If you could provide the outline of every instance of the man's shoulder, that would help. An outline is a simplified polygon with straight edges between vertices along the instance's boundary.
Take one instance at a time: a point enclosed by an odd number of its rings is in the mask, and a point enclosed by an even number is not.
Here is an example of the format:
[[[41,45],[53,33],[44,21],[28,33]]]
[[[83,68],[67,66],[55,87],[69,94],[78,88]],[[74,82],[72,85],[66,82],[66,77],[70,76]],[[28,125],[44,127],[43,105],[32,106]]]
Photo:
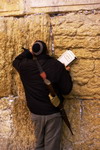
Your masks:
[[[53,64],[54,62],[54,65],[61,67],[64,67],[64,65],[59,61],[55,58],[52,57],[50,60]]]
[[[55,72],[59,72],[57,73],[63,72],[61,71],[65,68],[63,64],[56,59],[55,58],[51,58],[51,60],[50,58],[46,64],[47,67],[51,70]]]

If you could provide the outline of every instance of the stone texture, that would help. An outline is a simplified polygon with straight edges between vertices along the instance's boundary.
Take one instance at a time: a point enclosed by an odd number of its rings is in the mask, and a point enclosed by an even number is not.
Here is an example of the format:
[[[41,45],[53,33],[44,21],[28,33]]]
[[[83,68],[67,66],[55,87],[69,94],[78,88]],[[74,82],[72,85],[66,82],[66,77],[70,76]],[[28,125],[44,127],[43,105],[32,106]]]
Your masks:
[[[98,0],[91,0],[91,3],[90,0],[83,0],[85,1],[81,0],[80,1],[74,0],[52,0],[48,2],[46,1],[48,0],[24,0],[26,1],[22,0],[18,0],[16,3],[16,0],[2,0],[0,3],[0,16],[23,16],[27,14],[28,16],[28,14],[43,13],[63,12],[85,10],[87,15],[89,12],[86,10],[90,10],[94,12],[95,14],[95,9],[98,9],[99,11],[100,5],[100,1]]]
[[[79,14],[69,13],[69,14],[61,16],[55,16],[51,18],[52,28],[53,26],[52,33],[53,31],[55,50],[55,54],[59,56],[67,49],[71,49],[76,55],[78,59],[73,64],[73,66],[71,70],[72,71],[71,73],[74,78],[73,79],[74,82],[73,93],[76,95],[92,97],[95,95],[99,98],[100,98],[99,92],[99,78],[96,72],[99,72],[99,67],[97,68],[96,66],[97,62],[100,63],[99,58],[99,54],[100,44],[99,39],[100,41],[99,33],[100,29],[100,25],[99,18],[100,14],[97,14],[97,16],[95,18],[93,14],[87,15],[83,14],[85,13]],[[96,25],[97,23],[97,27]]]
[[[2,0],[0,3],[0,16],[7,16],[18,15],[22,15],[24,11],[24,5],[23,0],[18,0],[16,3],[16,0]]]
[[[73,99],[68,100],[68,97],[66,100],[65,105],[65,109],[69,118],[72,128],[74,135],[74,136],[71,135],[68,129],[64,123],[63,130],[62,140],[63,148],[65,150],[75,150],[80,150],[80,149],[84,150],[88,150],[90,149],[95,150],[99,150],[100,143],[99,142],[100,138],[99,135],[100,129],[98,121],[99,121],[99,116],[100,100],[90,99],[91,100],[86,100],[82,101],[79,97],[79,99],[74,96],[73,95]]]
[[[77,60],[72,64],[71,70],[71,74],[73,78],[73,90],[70,95],[66,98],[65,108],[72,126],[73,131],[75,135],[73,136],[72,137],[70,133],[64,123],[63,130],[63,134],[62,138],[63,148],[65,150],[86,150],[90,149],[95,150],[99,150],[100,145],[99,140],[100,142],[99,133],[99,109],[100,105],[99,103],[100,99],[100,95],[99,93],[100,89],[99,68],[100,61],[99,59],[100,55],[99,52],[100,47],[99,43],[100,37],[99,38],[100,24],[100,20],[99,22],[100,13],[95,16],[96,15],[92,14],[87,15],[83,13],[73,14],[75,13],[69,13],[69,14],[57,16],[53,16],[51,19],[53,36],[54,36],[55,54],[59,56],[67,49],[71,49],[76,55],[77,56]]]
[[[81,0],[80,1],[74,0],[52,0],[47,2],[47,0],[36,0],[38,1],[32,0],[26,0],[26,11],[27,9],[26,13],[44,13],[59,12],[77,11],[80,10],[88,10],[100,8],[100,1],[98,0],[91,0],[91,2],[88,0],[83,0],[85,1]]]
[[[47,15],[42,15],[44,16],[39,15],[41,16],[32,16],[21,18],[12,17],[8,18],[1,18],[1,22],[0,39],[0,51],[1,55],[0,64],[0,79],[1,77],[0,84],[0,95],[1,97],[6,96],[13,93],[14,95],[18,94],[15,80],[12,79],[17,78],[16,75],[13,70],[12,65],[12,59],[18,54],[22,51],[21,48],[23,46],[27,48],[29,48],[34,41],[40,39],[44,40],[47,44],[49,48],[49,44],[48,41],[50,32],[49,29],[49,19],[46,18],[48,18]],[[13,77],[12,75],[13,73]],[[18,91],[20,91],[19,89]]]
[[[100,131],[100,123],[99,125],[100,117],[99,111],[100,107],[100,100],[90,100],[88,101],[83,101],[82,103],[83,113],[81,125],[81,131],[82,145],[82,149],[86,150],[90,149],[95,150],[99,150],[100,144],[99,146],[100,139],[99,135]]]
[[[0,35],[0,54],[1,52],[0,58],[1,56],[0,63],[0,97],[6,97],[0,99],[1,104],[0,105],[1,122],[0,131],[0,149],[7,150],[29,150],[33,148],[34,148],[35,141],[34,132],[34,127],[32,124],[30,116],[26,106],[24,92],[23,87],[21,83],[20,78],[18,74],[12,66],[12,62],[15,57],[22,51],[21,47],[23,46],[27,48],[29,48],[34,41],[39,39],[44,41],[46,42],[48,47],[50,47],[50,45],[48,42],[50,32],[49,29],[49,20],[48,15],[39,15],[37,16],[30,16],[22,18],[12,17],[8,18],[8,17],[4,18],[2,17],[0,21],[1,21],[0,26],[1,24]],[[11,99],[12,103],[10,103],[10,98],[7,96],[11,95],[11,94],[19,96],[19,98],[12,100]],[[4,120],[2,119],[5,118]]]
[[[61,6],[72,5],[76,5],[81,4],[79,5],[84,4],[90,3],[89,0],[83,0],[85,1],[79,0],[81,1],[71,0],[72,1],[68,0],[67,1],[65,0],[61,0],[63,1],[58,0],[54,0],[56,1],[52,0],[47,3],[47,1],[45,0],[36,0],[38,1],[33,0],[29,0],[29,1],[31,4],[31,6],[36,7],[42,7],[49,6],[47,7],[54,6]],[[91,4],[95,4],[100,2],[97,0],[91,0]]]
[[[99,150],[100,145],[99,130],[99,122],[100,94],[100,31],[100,13],[99,9],[95,10],[94,9],[90,10],[92,8],[97,8],[97,5],[92,5],[92,7],[89,5],[84,5],[86,12],[84,9],[76,12],[61,13],[57,13],[62,10],[66,12],[64,7],[50,8],[45,8],[45,11],[54,12],[58,12],[55,14],[32,14],[35,12],[35,8],[26,1],[21,1],[21,0],[16,3],[13,1],[4,1],[0,2],[0,16],[10,16],[8,17],[0,17],[0,115],[0,150],[30,150],[34,147],[35,143],[34,130],[34,125],[31,121],[30,113],[26,105],[24,91],[19,76],[16,72],[12,66],[12,62],[15,57],[22,51],[21,47],[23,46],[29,48],[34,41],[39,39],[45,41],[51,54],[52,41],[54,42],[55,54],[58,58],[66,49],[70,49],[77,55],[77,59],[72,65],[71,69],[71,73],[73,80],[73,89],[69,96],[65,97],[66,101],[64,106],[72,127],[75,136],[71,136],[71,134],[63,122],[62,142],[63,146],[63,150]],[[77,8],[83,8],[83,6],[78,6],[76,5],[67,9],[73,10]],[[38,8],[36,11],[39,13]],[[51,24],[52,30],[50,27]],[[53,38],[50,36],[53,35]]]
[[[35,142],[34,129],[34,125],[31,120],[31,116],[26,106],[26,105],[25,101],[17,98],[19,97],[10,96],[9,97],[5,97],[0,99],[0,150],[21,150],[30,149],[34,148]]]

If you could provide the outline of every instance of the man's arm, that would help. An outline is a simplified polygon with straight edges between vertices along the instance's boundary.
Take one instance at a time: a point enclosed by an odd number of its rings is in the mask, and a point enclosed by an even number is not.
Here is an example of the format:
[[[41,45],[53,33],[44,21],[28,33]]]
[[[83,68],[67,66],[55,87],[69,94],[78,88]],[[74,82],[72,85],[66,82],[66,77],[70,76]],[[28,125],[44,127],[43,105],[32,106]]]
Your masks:
[[[17,56],[13,62],[14,63],[12,63],[14,68],[19,72],[20,71],[20,67],[22,62],[22,60],[26,59],[24,58],[32,59],[33,57],[32,53],[27,49],[26,50]]]
[[[68,71],[69,69],[67,71],[63,65],[62,71],[61,69],[59,81],[57,86],[58,86],[57,90],[58,88],[57,92],[58,90],[58,94],[59,92],[63,95],[67,95],[71,92],[73,85],[72,79],[70,75],[70,72]]]

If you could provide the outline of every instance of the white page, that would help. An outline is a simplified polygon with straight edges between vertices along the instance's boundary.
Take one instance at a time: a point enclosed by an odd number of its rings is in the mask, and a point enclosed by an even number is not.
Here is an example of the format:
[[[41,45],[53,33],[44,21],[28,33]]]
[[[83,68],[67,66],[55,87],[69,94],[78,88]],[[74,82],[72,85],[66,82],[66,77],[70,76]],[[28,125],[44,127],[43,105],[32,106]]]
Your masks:
[[[66,66],[67,66],[75,60],[76,58],[75,54],[70,50],[66,50],[58,59],[58,61],[59,61],[65,65]]]

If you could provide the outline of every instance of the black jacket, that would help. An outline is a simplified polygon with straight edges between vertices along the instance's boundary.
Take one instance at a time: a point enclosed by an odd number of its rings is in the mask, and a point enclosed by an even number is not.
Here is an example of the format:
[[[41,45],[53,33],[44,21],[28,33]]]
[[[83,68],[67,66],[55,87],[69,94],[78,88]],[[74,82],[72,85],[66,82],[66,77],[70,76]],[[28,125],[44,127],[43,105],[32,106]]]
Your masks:
[[[35,60],[33,60],[33,55],[27,50],[17,56],[13,62],[13,65],[19,73],[20,75],[20,77],[24,87],[26,98],[28,107],[31,112],[36,114],[43,115],[53,114],[54,113],[59,112],[58,108],[56,108],[51,104],[48,94],[49,96],[49,92],[41,77],[40,77],[38,68]],[[44,55],[39,55],[37,58],[41,65],[44,71],[46,72],[47,76],[47,77],[51,82],[56,91],[61,93],[62,94],[66,95],[69,94],[72,88],[72,82],[71,77],[69,73],[65,68],[64,65],[55,59],[47,55],[42,54]]]

